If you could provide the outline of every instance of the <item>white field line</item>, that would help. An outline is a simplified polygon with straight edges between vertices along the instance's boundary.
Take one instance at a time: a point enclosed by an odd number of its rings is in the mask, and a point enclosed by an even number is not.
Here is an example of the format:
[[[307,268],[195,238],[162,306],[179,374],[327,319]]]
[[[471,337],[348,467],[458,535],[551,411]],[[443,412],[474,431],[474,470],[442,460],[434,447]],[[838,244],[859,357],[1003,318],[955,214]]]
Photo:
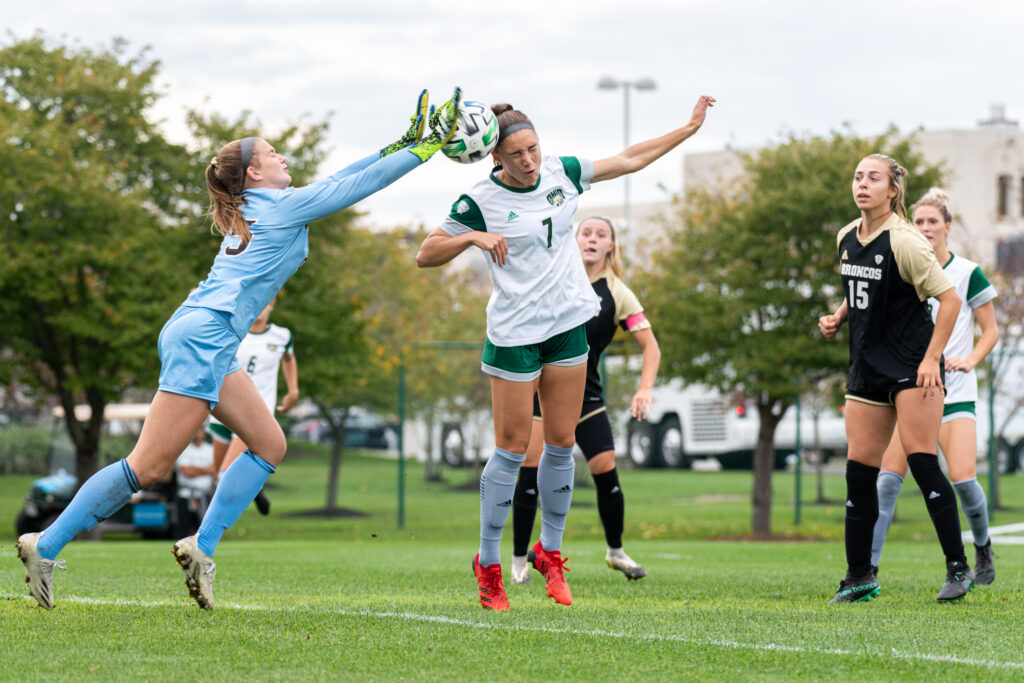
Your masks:
[[[1020,545],[1024,544],[1024,537],[1012,535],[1016,532],[1024,531],[1024,523],[1017,523],[1013,524],[991,527],[989,529],[990,539],[994,545]],[[974,541],[973,533],[969,530],[962,533],[962,538],[965,543]]]
[[[770,643],[756,643],[710,638],[695,638],[677,634],[639,633],[593,629],[580,629],[495,623],[408,612],[357,610],[342,608],[324,609],[337,615],[387,620],[391,619],[504,631],[536,632],[610,638],[614,639],[681,643],[698,646],[709,646],[741,650],[768,651],[815,655],[888,657],[894,659],[960,664],[991,669],[1007,669],[1024,671],[1024,662],[988,660],[951,655],[901,651],[894,648],[878,652],[796,646]],[[60,600],[80,604],[126,607],[181,607],[185,601],[157,601],[113,600],[78,597],[67,597]],[[313,609],[306,607],[271,606],[222,603],[218,608],[260,612],[313,613]],[[23,597],[31,601],[30,596],[15,596],[1,593],[0,598]]]

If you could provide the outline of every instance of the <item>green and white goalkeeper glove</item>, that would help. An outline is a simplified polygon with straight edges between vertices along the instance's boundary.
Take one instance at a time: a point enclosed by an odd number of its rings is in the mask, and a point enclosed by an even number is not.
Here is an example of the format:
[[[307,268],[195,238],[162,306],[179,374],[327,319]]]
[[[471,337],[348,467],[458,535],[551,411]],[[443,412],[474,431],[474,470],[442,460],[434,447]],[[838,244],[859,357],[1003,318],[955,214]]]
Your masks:
[[[414,114],[410,118],[411,125],[401,138],[380,150],[380,157],[382,158],[400,150],[404,149],[417,142],[422,138],[427,123],[428,113],[428,92],[425,88],[419,96]]]
[[[461,97],[461,89],[456,87],[451,98],[431,113],[429,120],[430,132],[423,138],[411,146],[409,150],[425,162],[446,144],[450,141],[455,132]]]

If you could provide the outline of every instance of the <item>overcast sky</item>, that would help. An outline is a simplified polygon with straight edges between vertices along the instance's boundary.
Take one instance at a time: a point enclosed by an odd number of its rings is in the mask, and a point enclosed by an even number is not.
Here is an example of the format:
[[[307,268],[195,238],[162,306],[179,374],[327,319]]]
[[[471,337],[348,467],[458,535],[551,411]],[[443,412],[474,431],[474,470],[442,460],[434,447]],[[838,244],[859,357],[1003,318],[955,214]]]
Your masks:
[[[771,2],[631,0],[480,2],[278,0],[236,0],[232,3],[44,0],[0,0],[0,25],[9,29],[3,43],[42,31],[47,37],[90,47],[108,45],[115,36],[126,38],[134,51],[147,46],[162,65],[159,80],[166,95],[156,110],[171,138],[185,142],[184,108],[199,107],[229,115],[250,108],[270,131],[303,115],[331,121],[332,154],[325,174],[395,139],[404,129],[418,91],[426,86],[440,103],[458,83],[467,98],[486,102],[509,101],[533,118],[544,153],[597,159],[617,153],[623,145],[623,92],[599,91],[595,85],[603,75],[632,80],[650,76],[658,89],[632,94],[631,141],[654,137],[685,123],[699,94],[710,94],[719,99],[704,128],[685,144],[632,179],[633,202],[661,200],[680,187],[682,153],[763,145],[788,132],[823,134],[848,122],[858,134],[874,134],[893,123],[904,130],[923,126],[930,129],[971,128],[988,115],[991,103],[1005,104],[1009,118],[1024,118],[1023,53],[1024,3],[1018,1],[874,0],[846,3],[797,0]],[[360,205],[372,222],[437,225],[459,194],[489,171],[490,164],[460,165],[439,156]],[[611,205],[623,199],[620,180],[596,185],[580,205]]]

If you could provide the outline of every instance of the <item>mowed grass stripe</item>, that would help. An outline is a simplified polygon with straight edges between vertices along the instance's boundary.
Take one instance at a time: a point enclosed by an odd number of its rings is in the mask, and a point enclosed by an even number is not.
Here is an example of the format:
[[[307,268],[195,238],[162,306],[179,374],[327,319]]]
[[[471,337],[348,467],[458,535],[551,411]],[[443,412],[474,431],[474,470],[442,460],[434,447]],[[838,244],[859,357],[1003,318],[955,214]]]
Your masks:
[[[862,656],[956,664],[993,669],[1024,670],[1024,661],[998,661],[978,659],[949,654],[936,654],[920,652],[903,652],[895,650],[878,651],[841,649],[823,649],[772,643],[755,643],[718,639],[696,638],[679,634],[640,633],[587,629],[510,624],[461,619],[446,616],[394,611],[378,611],[329,607],[316,609],[297,607],[228,603],[218,605],[217,609],[275,613],[306,613],[311,614],[327,612],[341,616],[389,620],[403,620],[447,625],[468,628],[543,633],[576,636],[681,643],[698,646],[787,653],[849,657]],[[63,601],[79,604],[116,607],[181,608],[181,601],[144,601],[117,599],[113,600],[68,596]],[[32,601],[31,597],[0,594],[0,599],[12,599],[20,596]]]

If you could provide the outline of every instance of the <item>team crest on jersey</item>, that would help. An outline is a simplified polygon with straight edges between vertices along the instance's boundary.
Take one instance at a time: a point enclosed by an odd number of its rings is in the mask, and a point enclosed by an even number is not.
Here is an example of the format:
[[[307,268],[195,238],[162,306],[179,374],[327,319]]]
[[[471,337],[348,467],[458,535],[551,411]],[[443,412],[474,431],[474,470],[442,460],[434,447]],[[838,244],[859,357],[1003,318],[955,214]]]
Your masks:
[[[470,208],[468,203],[464,200],[460,200],[456,205],[455,210],[457,214],[461,214],[467,212]]]
[[[844,250],[842,256],[841,255],[841,260],[848,260],[848,254],[847,250]]]
[[[876,254],[875,257],[876,265],[881,265],[884,259],[884,256],[880,254]]]
[[[277,351],[279,347],[277,344],[269,343],[268,342],[267,347],[268,351],[272,352],[276,352]]]
[[[551,205],[558,206],[562,205],[565,201],[565,196],[563,190],[559,187],[549,192],[546,197],[547,200]]]

